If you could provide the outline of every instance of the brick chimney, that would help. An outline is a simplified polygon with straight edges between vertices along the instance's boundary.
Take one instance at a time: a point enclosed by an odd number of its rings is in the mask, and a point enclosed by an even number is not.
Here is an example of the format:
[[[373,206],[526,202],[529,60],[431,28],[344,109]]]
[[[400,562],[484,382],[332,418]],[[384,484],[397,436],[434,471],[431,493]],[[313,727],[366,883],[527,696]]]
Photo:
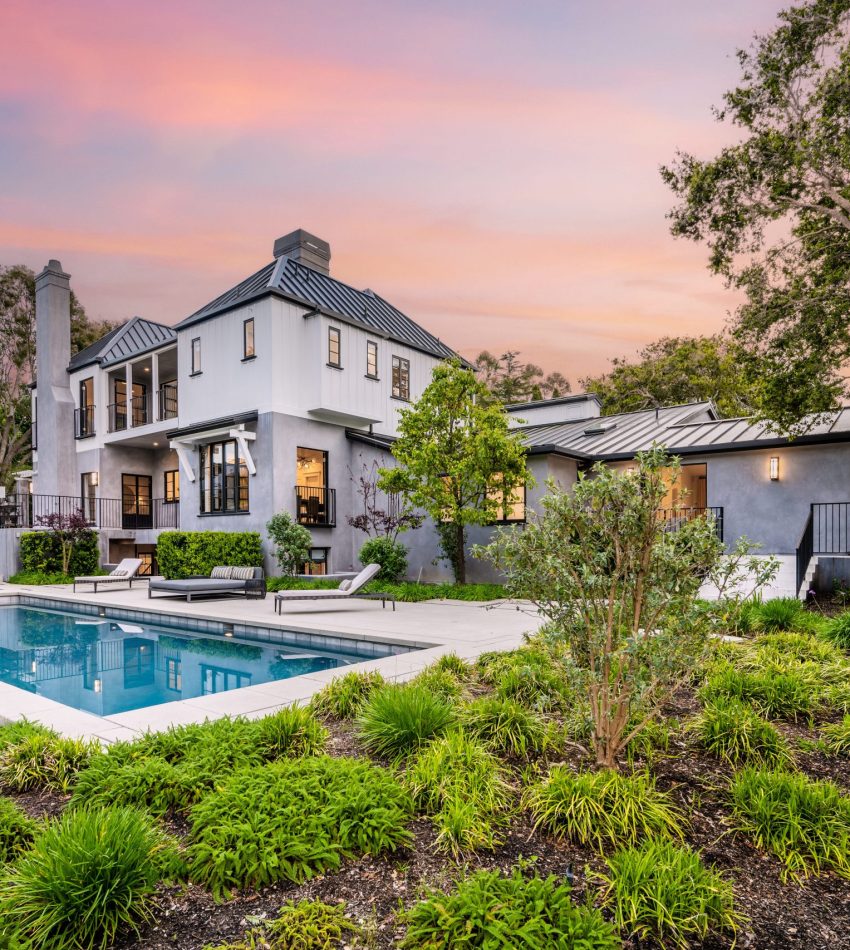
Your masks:
[[[298,229],[277,239],[274,244],[274,258],[287,257],[320,273],[328,275],[331,255],[330,244],[302,229]]]

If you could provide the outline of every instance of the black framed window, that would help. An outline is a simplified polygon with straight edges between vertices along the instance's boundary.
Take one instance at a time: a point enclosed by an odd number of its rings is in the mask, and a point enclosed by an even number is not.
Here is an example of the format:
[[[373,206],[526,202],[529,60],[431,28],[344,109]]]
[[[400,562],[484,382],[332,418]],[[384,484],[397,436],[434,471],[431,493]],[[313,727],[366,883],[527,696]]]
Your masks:
[[[164,473],[164,490],[163,499],[165,503],[174,503],[179,502],[180,493],[179,470],[169,470]]]
[[[248,471],[244,458],[239,455],[237,442],[233,440],[204,444],[200,448],[200,513],[224,513],[247,512],[249,508]]]
[[[255,345],[255,326],[254,317],[244,320],[243,325],[243,359],[252,359],[256,356]]]
[[[201,338],[193,338],[191,342],[191,375],[196,375],[201,373]]]
[[[392,361],[392,396],[399,399],[410,400],[410,361],[397,356],[393,356]]]
[[[336,327],[329,327],[328,334],[328,365],[339,368],[341,368],[341,331]]]
[[[166,670],[166,684],[168,689],[172,691],[182,691],[182,667],[180,659],[171,658],[167,658],[165,664]]]
[[[366,375],[371,378],[378,379],[378,344],[371,340],[367,342],[367,362]]]
[[[94,472],[81,473],[81,494],[82,510],[87,521],[91,524],[96,524],[96,494],[98,482],[98,473]]]

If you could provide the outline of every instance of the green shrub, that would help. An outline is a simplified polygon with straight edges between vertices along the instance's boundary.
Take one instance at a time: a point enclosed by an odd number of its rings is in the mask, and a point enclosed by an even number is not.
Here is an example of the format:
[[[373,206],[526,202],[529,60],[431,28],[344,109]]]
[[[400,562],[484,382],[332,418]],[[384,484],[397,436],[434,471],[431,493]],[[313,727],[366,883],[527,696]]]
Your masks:
[[[521,758],[542,754],[547,745],[547,730],[544,721],[537,715],[513,700],[492,696],[485,696],[468,703],[461,711],[461,719],[464,729],[481,740],[498,753]]]
[[[457,730],[453,730],[424,748],[409,765],[404,780],[418,808],[433,817],[438,830],[438,846],[457,854],[480,848],[494,848],[498,841],[498,827],[505,823],[510,792],[497,759],[478,741]]]
[[[796,630],[806,625],[805,612],[803,604],[795,598],[776,598],[759,604],[754,610],[753,625],[757,631],[767,633]]]
[[[771,666],[760,671],[746,672],[727,664],[720,667],[711,675],[698,694],[704,703],[732,698],[751,704],[765,715],[771,717],[797,720],[799,715],[810,716],[818,706],[820,689],[811,676],[798,669]]]
[[[565,838],[601,851],[604,845],[632,846],[645,838],[665,835],[679,839],[683,836],[684,817],[668,795],[656,789],[654,779],[647,773],[622,774],[610,770],[576,773],[566,766],[558,765],[553,767],[545,781],[526,789],[525,804],[535,818],[535,827],[542,827],[560,838]]]
[[[515,701],[534,711],[569,710],[575,703],[578,695],[577,680],[578,671],[573,667],[563,663],[553,653],[536,648],[523,648],[511,652],[485,654],[480,657],[477,666],[482,681],[493,686],[497,696]]]
[[[828,754],[840,756],[850,756],[850,715],[845,715],[842,722],[824,726],[821,732],[821,741]]]
[[[424,899],[402,914],[402,922],[407,924],[407,932],[400,945],[403,950],[486,950],[521,946],[526,950],[570,950],[620,950],[621,941],[611,925],[591,906],[575,906],[570,897],[570,888],[555,877],[524,876],[521,870],[515,869],[510,877],[504,877],[499,872],[481,870],[458,882],[453,891],[426,890]]]
[[[380,564],[381,570],[376,579],[391,582],[397,582],[404,578],[408,571],[407,549],[401,542],[395,541],[388,537],[376,537],[366,541],[361,548],[359,554],[359,560],[364,566],[373,563]]]
[[[365,592],[385,591],[394,595],[398,601],[415,603],[435,599],[451,599],[475,602],[497,600],[506,596],[504,586],[496,584],[456,584],[446,583],[434,584],[407,582],[372,581],[364,588]],[[306,579],[285,576],[268,578],[267,582],[269,591],[289,590],[338,589],[339,581],[320,577]]]
[[[284,757],[290,758],[320,754],[324,750],[328,736],[327,730],[316,720],[312,710],[306,707],[290,706],[285,707],[270,715],[253,721],[250,728],[253,743],[257,751],[264,761],[270,761]]]
[[[351,671],[340,677],[335,678],[312,697],[310,706],[317,714],[335,719],[344,720],[352,719],[360,710],[373,691],[384,686],[386,681],[378,671],[361,672]]]
[[[53,573],[49,573],[29,571],[22,571],[13,575],[9,578],[8,583],[35,586],[72,584],[74,579],[71,575],[67,575],[60,572]],[[97,570],[90,573],[92,574],[105,573]]]
[[[810,635],[796,632],[778,632],[760,636],[756,642],[755,656],[762,662],[781,662],[796,661],[800,662],[813,661],[819,663],[831,663],[842,659],[841,653],[832,645]]]
[[[138,922],[149,917],[151,900],[156,884],[163,875],[163,865],[170,846],[167,839],[144,814],[133,809],[113,808],[70,813],[47,825],[34,844],[0,882],[0,917],[24,945],[52,950],[76,950],[111,946],[119,927],[136,928]]]
[[[705,866],[696,852],[668,841],[650,840],[637,847],[620,850],[606,860],[609,872],[601,877],[606,883],[601,906],[613,909],[615,927],[642,940],[652,940],[666,948],[676,947],[687,950],[695,940],[701,943],[712,934],[735,934],[740,919],[734,908],[732,884],[713,869]]]
[[[38,735],[55,737],[56,733],[42,724],[30,721],[24,718],[15,721],[0,725],[0,753],[9,746],[14,745],[25,739]]]
[[[754,764],[774,767],[790,764],[792,757],[788,743],[773,725],[766,721],[751,707],[737,699],[731,698],[708,703],[700,714],[688,724],[688,730],[696,735],[698,742],[707,752],[733,765]]]
[[[19,555],[21,570],[24,574],[57,575],[63,576],[62,571],[63,565],[60,539],[51,531],[33,531],[21,533]],[[80,540],[75,543],[68,566],[68,572],[70,576],[87,576],[95,574],[100,566],[100,555],[97,532],[91,530],[84,533]]]
[[[303,571],[303,565],[309,558],[312,538],[308,529],[294,520],[288,512],[283,511],[275,514],[267,523],[266,529],[273,546],[275,556],[279,569],[286,575],[294,575]]]
[[[165,577],[171,579],[185,578],[191,575],[209,575],[214,566],[245,566],[260,567],[264,563],[260,534],[256,532],[212,531],[164,531],[157,540],[157,558],[160,570]]]
[[[422,687],[450,702],[458,700],[464,692],[464,684],[455,673],[450,670],[437,668],[431,665],[409,681],[410,685]]]
[[[207,950],[330,950],[335,947],[341,947],[343,940],[359,935],[362,929],[345,916],[345,904],[329,905],[321,901],[304,899],[298,902],[287,901],[281,909],[277,918],[252,928],[242,941],[204,948]]]
[[[850,610],[829,621],[819,634],[829,642],[843,650],[850,651]]]
[[[17,859],[18,855],[30,846],[34,839],[39,825],[33,820],[11,800],[0,796],[0,866]]]
[[[357,720],[358,732],[368,750],[376,755],[396,759],[415,751],[431,739],[443,734],[454,723],[456,716],[454,709],[448,701],[424,687],[408,684],[401,685],[393,684],[373,692],[362,708]]]
[[[838,787],[831,782],[810,780],[802,774],[746,768],[733,777],[731,792],[733,810],[740,829],[751,836],[757,846],[773,852],[784,864],[783,876],[797,879],[830,870],[850,878],[850,799],[842,795]]]
[[[23,738],[0,751],[0,785],[16,791],[25,791],[35,789],[52,789],[63,792],[69,789],[78,772],[86,767],[91,759],[101,748],[96,741],[61,738],[51,734],[35,733]]]
[[[299,882],[339,866],[343,858],[395,850],[412,839],[405,827],[413,809],[410,797],[388,771],[362,761],[324,757],[284,760],[259,768],[245,769],[234,774],[192,809],[189,857],[192,879],[210,887],[217,899],[234,888],[261,886],[278,881]]]
[[[430,669],[452,672],[460,681],[465,681],[469,679],[472,673],[472,665],[455,653],[447,653],[438,658]]]

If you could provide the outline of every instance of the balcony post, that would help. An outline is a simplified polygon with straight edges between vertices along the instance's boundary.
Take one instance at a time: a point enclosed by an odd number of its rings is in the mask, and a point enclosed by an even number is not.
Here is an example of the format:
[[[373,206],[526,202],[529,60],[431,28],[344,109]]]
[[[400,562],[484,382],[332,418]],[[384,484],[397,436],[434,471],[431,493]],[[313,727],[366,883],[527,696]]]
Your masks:
[[[129,428],[133,426],[132,369],[132,364],[129,360],[125,366],[125,388],[126,392],[125,423],[125,428]]]
[[[149,422],[155,421],[161,421],[161,410],[159,394],[159,355],[155,352],[151,354],[151,386],[148,397],[150,401],[150,413]]]

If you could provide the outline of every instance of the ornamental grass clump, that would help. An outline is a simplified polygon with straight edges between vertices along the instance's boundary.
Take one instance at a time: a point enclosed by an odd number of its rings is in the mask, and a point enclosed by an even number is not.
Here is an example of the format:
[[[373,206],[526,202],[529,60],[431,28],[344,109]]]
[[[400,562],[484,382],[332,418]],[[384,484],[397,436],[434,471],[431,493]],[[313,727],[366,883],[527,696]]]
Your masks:
[[[452,703],[421,685],[407,684],[391,684],[373,693],[363,707],[357,718],[358,733],[367,749],[373,754],[395,760],[416,751],[432,739],[445,733],[456,722],[456,713]]]
[[[79,772],[86,768],[92,758],[101,748],[96,741],[63,738],[48,732],[33,732],[6,746],[0,753],[0,786],[16,791],[26,791],[36,789],[48,789],[67,792]]]
[[[786,663],[790,661],[804,662],[829,663],[839,661],[843,658],[840,650],[829,643],[808,634],[796,632],[778,632],[761,636],[756,640],[754,653],[757,662]]]
[[[566,711],[575,703],[577,688],[577,671],[575,667],[550,651],[537,647],[525,647],[513,651],[484,654],[478,659],[477,670],[482,682],[493,687],[494,693],[498,698],[513,701],[535,712]]]
[[[404,781],[419,809],[432,817],[438,830],[437,846],[456,855],[483,848],[493,849],[500,840],[500,830],[507,821],[511,793],[498,759],[477,740],[458,730],[454,730],[425,747],[409,764],[404,776]]]
[[[496,871],[481,870],[458,882],[451,891],[427,889],[423,899],[401,915],[401,920],[408,928],[400,946],[404,950],[473,950],[477,948],[505,948],[522,946],[526,950],[548,950],[574,948],[584,950],[621,950],[621,940],[614,929],[597,910],[587,905],[577,906],[572,902],[569,887],[553,875],[546,878],[524,875],[521,869],[515,869],[508,878]]]
[[[352,671],[340,677],[335,678],[311,699],[310,706],[317,715],[339,720],[350,720],[357,715],[366,701],[376,689],[382,688],[386,684],[383,676],[377,671],[358,672]]]
[[[850,651],[850,610],[829,621],[822,629],[819,635],[823,637],[826,641],[845,651]]]
[[[336,870],[344,858],[395,851],[412,841],[406,826],[413,812],[410,795],[389,771],[363,761],[321,756],[281,761],[257,768],[253,767],[234,773],[195,806],[190,815],[191,829],[187,854],[192,880],[209,887],[218,900],[236,889],[261,887],[279,881],[301,882],[328,870]]]
[[[775,598],[759,604],[754,611],[753,624],[755,631],[763,633],[772,633],[782,631],[793,631],[807,628],[808,618],[803,605],[798,599],[790,598]]]
[[[757,671],[744,671],[727,663],[715,669],[699,692],[699,697],[703,703],[736,699],[751,705],[767,717],[794,720],[801,716],[810,717],[819,706],[821,689],[817,681],[812,678],[810,671],[774,666]]]
[[[13,801],[4,797],[0,797],[0,866],[13,861],[32,844],[39,828],[39,824],[32,819]]]
[[[524,759],[542,754],[547,747],[549,736],[545,722],[536,714],[515,701],[492,695],[481,697],[470,702],[460,710],[460,718],[464,730],[482,741],[491,749],[501,755]]]
[[[821,732],[821,745],[828,754],[837,756],[850,757],[850,715],[845,715],[841,722],[824,726]]]
[[[686,819],[667,794],[657,789],[654,780],[648,773],[639,772],[626,776],[612,770],[575,773],[568,766],[558,765],[552,768],[547,778],[525,790],[524,803],[534,818],[536,827],[542,828],[557,836],[602,851],[605,846],[633,846],[645,838],[660,836],[682,839]]]
[[[433,666],[426,669],[409,681],[410,685],[421,687],[452,703],[460,699],[464,691],[464,683],[453,671],[445,669],[439,669]]]
[[[173,846],[147,815],[134,809],[114,808],[75,811],[47,824],[34,843],[0,881],[0,915],[8,934],[22,946],[47,950],[85,950],[111,947],[118,931],[126,928],[137,930],[139,923],[149,918],[153,893],[167,863],[173,859]]]
[[[303,899],[297,902],[287,901],[281,909],[277,918],[251,928],[242,940],[232,943],[206,947],[205,950],[326,950],[349,945],[349,941],[361,934],[361,928],[345,916],[345,903],[330,905],[318,900]]]
[[[694,735],[699,745],[710,754],[733,765],[752,764],[773,767],[788,765],[792,762],[792,755],[788,742],[773,725],[761,717],[755,709],[735,698],[723,698],[706,704],[704,708],[687,726],[687,731]]]
[[[843,877],[850,877],[850,799],[832,782],[811,780],[802,774],[783,771],[764,771],[748,767],[734,775],[731,787],[732,808],[739,829],[751,837],[758,847],[771,851],[784,865],[783,878],[802,879],[810,875],[833,871]]]
[[[606,860],[609,873],[599,875],[605,885],[602,894],[602,907],[612,910],[614,925],[624,933],[666,948],[686,949],[712,935],[735,935],[741,920],[734,905],[732,884],[712,868],[706,867],[697,853],[685,846],[662,840],[649,840],[637,847],[619,850]]]
[[[45,736],[57,736],[52,730],[38,723],[23,718],[0,726],[0,754],[9,746],[17,744],[21,741],[36,735]]]

